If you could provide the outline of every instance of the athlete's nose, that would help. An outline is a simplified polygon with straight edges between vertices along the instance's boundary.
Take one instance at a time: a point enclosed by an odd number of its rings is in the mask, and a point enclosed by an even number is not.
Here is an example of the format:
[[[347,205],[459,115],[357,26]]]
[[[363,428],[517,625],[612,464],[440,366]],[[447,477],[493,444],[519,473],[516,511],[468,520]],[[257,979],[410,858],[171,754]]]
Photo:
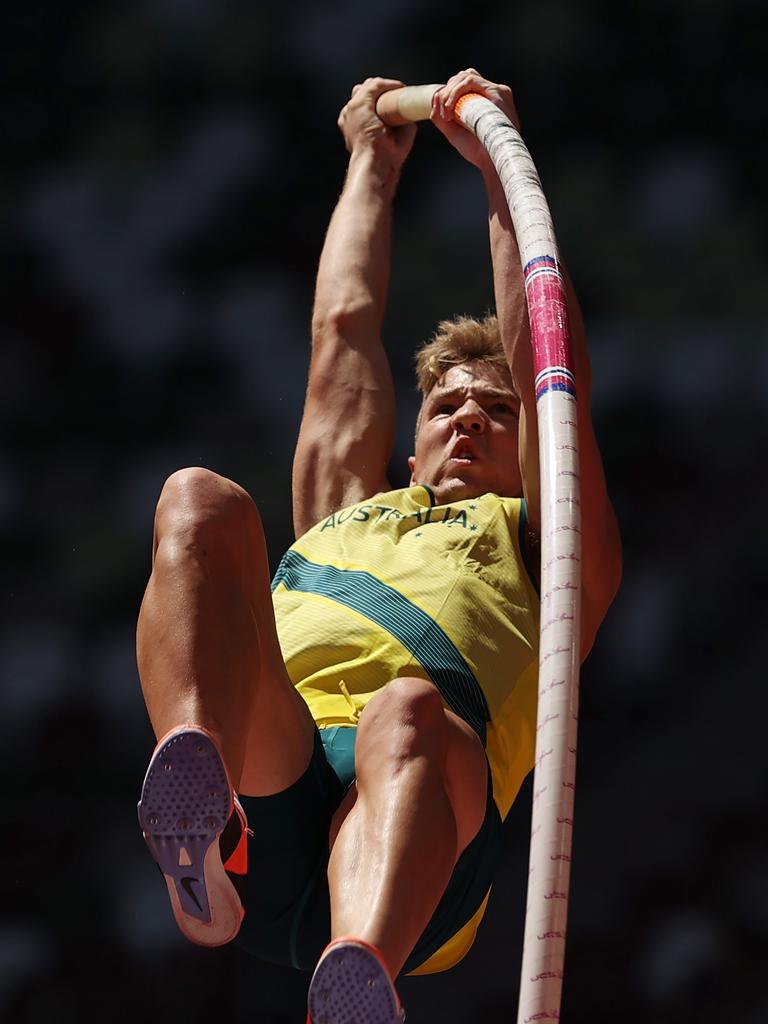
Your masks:
[[[485,427],[485,414],[479,405],[473,400],[467,400],[461,407],[454,412],[452,419],[452,426],[455,432],[474,433],[479,433],[483,431]]]

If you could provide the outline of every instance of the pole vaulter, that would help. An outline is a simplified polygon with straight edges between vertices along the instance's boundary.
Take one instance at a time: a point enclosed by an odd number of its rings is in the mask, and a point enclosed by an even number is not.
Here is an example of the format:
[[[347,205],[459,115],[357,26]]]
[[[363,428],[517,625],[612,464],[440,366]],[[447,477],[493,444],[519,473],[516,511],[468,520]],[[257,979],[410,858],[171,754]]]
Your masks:
[[[578,673],[619,584],[622,550],[591,419],[589,358],[577,301],[561,262],[537,173],[517,129],[512,91],[469,68],[444,85],[409,88],[394,79],[370,78],[355,85],[337,120],[350,156],[345,181],[329,224],[318,265],[307,392],[293,463],[292,498],[295,539],[271,577],[263,526],[255,502],[240,485],[204,467],[181,468],[166,479],[155,514],[152,570],[139,617],[136,645],[140,679],[157,744],[149,763],[138,809],[143,836],[164,878],[174,918],[189,940],[210,947],[234,941],[257,959],[312,972],[308,993],[309,1024],[402,1024],[405,1015],[395,985],[398,976],[448,971],[472,948],[503,851],[502,823],[530,769],[535,768],[530,863],[518,1023],[559,1020],[565,945],[575,781]],[[484,180],[497,313],[443,320],[415,356],[421,397],[408,486],[392,488],[387,479],[397,421],[394,385],[382,334],[388,293],[394,196],[420,120],[428,117]]]

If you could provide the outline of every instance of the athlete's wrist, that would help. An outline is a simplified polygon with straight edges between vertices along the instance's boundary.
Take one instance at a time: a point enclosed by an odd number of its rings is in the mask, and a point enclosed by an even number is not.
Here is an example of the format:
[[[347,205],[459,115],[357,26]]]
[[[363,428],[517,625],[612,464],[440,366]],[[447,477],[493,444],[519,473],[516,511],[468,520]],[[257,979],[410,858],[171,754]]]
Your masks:
[[[372,146],[361,146],[353,150],[349,161],[347,173],[346,186],[359,185],[368,187],[391,198],[395,193],[399,179],[402,164],[395,161],[389,155],[379,152]]]

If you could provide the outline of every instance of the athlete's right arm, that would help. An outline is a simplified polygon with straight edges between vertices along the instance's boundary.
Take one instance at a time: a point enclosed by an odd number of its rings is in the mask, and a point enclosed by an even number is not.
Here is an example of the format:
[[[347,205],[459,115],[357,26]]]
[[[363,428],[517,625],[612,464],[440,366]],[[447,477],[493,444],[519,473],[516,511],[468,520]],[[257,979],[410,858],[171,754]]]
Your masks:
[[[296,537],[333,511],[387,489],[386,470],[394,442],[395,404],[391,372],[381,337],[389,281],[392,202],[403,163],[412,147],[416,127],[386,128],[375,114],[375,101],[382,92],[401,86],[401,82],[376,78],[355,87],[338,120],[350,157],[345,184],[329,226],[319,263],[312,323],[312,349],[306,400],[293,467],[293,512]]]

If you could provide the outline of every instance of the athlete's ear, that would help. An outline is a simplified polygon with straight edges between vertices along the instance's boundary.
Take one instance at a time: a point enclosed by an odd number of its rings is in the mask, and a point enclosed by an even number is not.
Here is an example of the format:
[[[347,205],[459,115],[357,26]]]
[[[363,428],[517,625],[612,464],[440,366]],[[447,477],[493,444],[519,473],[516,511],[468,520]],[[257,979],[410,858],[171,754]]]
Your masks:
[[[413,455],[407,458],[408,465],[411,475],[410,485],[413,486],[416,482],[414,478],[415,456]]]

